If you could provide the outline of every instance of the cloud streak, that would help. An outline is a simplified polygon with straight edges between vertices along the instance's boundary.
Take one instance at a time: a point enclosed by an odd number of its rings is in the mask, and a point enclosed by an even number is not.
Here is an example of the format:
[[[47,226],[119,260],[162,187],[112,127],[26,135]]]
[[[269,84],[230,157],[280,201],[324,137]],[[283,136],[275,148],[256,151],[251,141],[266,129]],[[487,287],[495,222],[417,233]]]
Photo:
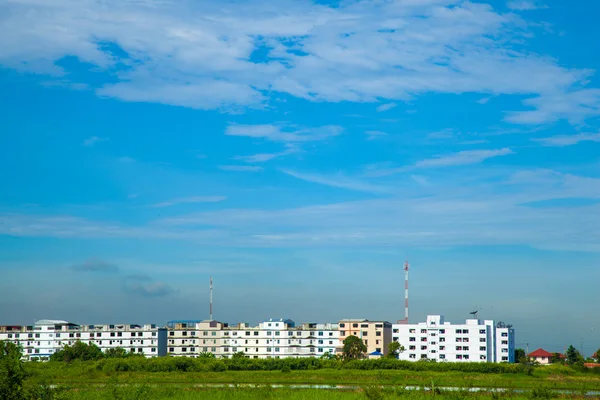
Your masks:
[[[191,196],[187,197],[183,197],[157,203],[151,206],[157,208],[169,207],[177,205],[185,204],[206,203],[211,203],[222,202],[228,198],[225,196]]]
[[[96,136],[93,136],[88,138],[83,141],[83,145],[87,147],[91,147],[98,143],[107,141],[110,139]]]
[[[120,270],[118,266],[100,259],[93,258],[87,260],[82,263],[72,265],[71,268],[74,271],[78,272],[101,273],[118,273]]]
[[[492,150],[474,150],[462,151],[447,155],[442,155],[438,157],[418,161],[414,166],[416,168],[425,168],[444,167],[466,165],[477,164],[491,158],[509,155],[514,153],[510,148],[503,148],[502,149]]]
[[[567,135],[558,135],[544,138],[540,138],[532,139],[534,141],[540,143],[545,146],[563,147],[568,146],[575,145],[582,142],[600,142],[600,133],[579,133],[581,134]]]
[[[356,191],[375,193],[383,193],[390,192],[388,188],[372,184],[365,182],[339,174],[330,176],[326,176],[318,174],[306,173],[285,169],[282,169],[281,172],[292,177],[308,182],[336,188],[345,189]]]

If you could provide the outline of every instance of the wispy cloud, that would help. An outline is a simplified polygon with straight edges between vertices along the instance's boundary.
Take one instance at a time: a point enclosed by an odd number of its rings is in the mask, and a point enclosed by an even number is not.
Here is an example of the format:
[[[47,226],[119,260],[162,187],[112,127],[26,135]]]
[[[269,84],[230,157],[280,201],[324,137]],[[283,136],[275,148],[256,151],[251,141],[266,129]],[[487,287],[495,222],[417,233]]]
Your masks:
[[[311,128],[301,128],[282,126],[269,124],[261,125],[236,125],[229,125],[226,129],[225,134],[232,136],[243,136],[264,139],[277,142],[303,142],[323,140],[329,137],[336,136],[343,132],[343,128],[334,125]]]
[[[481,150],[470,150],[447,154],[418,161],[412,165],[397,167],[390,167],[385,164],[380,167],[374,166],[365,170],[363,176],[370,177],[380,177],[407,172],[419,169],[430,168],[437,168],[477,164],[491,158],[513,154],[514,152],[510,148],[501,148],[503,149]]]
[[[450,166],[467,165],[480,163],[490,158],[514,154],[512,150],[508,148],[501,148],[503,149],[491,150],[476,150],[462,151],[447,155],[442,155],[438,157],[422,160],[415,163],[414,168],[420,168],[443,167]]]
[[[269,2],[251,4],[216,3],[206,0],[200,0],[191,5],[184,2],[92,1],[63,0],[48,2],[3,2],[1,8],[0,32],[8,32],[0,49],[0,63],[6,67],[55,77],[62,83],[72,67],[56,63],[68,55],[95,66],[97,73],[116,78],[115,82],[95,89],[98,95],[139,102],[154,102],[201,109],[238,110],[242,107],[264,107],[269,99],[281,93],[314,102],[386,102],[377,108],[382,111],[399,101],[430,93],[488,93],[542,97],[541,102],[527,102],[533,113],[512,116],[509,120],[520,123],[585,118],[596,115],[593,106],[599,101],[583,102],[573,95],[590,74],[590,70],[561,67],[554,58],[512,45],[526,43],[532,35],[526,22],[512,13],[502,13],[487,4],[454,0],[437,1],[369,2],[360,1],[344,2],[335,7],[317,3],[285,0],[276,8]],[[274,140],[302,140],[303,136],[265,127],[245,132]],[[522,10],[540,7],[541,3],[531,0],[515,0],[507,4],[514,9]],[[99,40],[119,44],[119,55],[98,44]],[[251,59],[257,50],[265,51],[264,62],[258,63]],[[553,109],[554,97],[561,99],[565,107]],[[352,19],[352,35],[348,35],[348,25],[340,22]],[[124,64],[128,67],[114,75],[115,69]],[[87,15],[86,24],[81,23],[81,15]]]
[[[233,159],[242,161],[250,163],[257,163],[269,161],[278,158],[301,151],[299,147],[294,143],[286,143],[286,148],[282,151],[274,153],[261,153],[245,156],[235,156]]]
[[[222,165],[218,166],[218,168],[224,171],[248,172],[258,172],[263,170],[263,167],[259,166],[236,165],[235,165]]]
[[[150,276],[135,274],[133,275],[128,275],[125,280],[125,287],[127,292],[146,297],[164,297],[176,292],[171,286],[164,282],[155,282]]]
[[[83,145],[89,147],[93,146],[98,143],[108,141],[110,140],[107,138],[95,136],[93,136],[88,138],[83,141]]]
[[[103,273],[118,273],[120,269],[117,265],[108,262],[100,259],[93,258],[87,260],[82,263],[72,265],[71,268],[74,271],[80,272]]]
[[[367,130],[369,131],[365,131],[365,133],[367,136],[367,140],[373,140],[379,137],[383,137],[389,135],[385,132],[384,132],[376,130]]]
[[[395,103],[385,103],[387,104],[383,104],[377,107],[376,110],[378,112],[384,112],[392,109],[398,105]]]
[[[567,135],[559,135],[543,138],[537,138],[532,140],[540,143],[545,146],[551,146],[562,147],[574,145],[579,143],[588,141],[593,142],[600,142],[600,133],[579,133],[581,134]]]
[[[507,6],[511,9],[519,11],[524,11],[533,10],[541,8],[545,8],[548,7],[540,1],[528,0],[515,0],[507,2]]]
[[[388,188],[362,181],[339,174],[327,176],[319,174],[304,173],[285,169],[282,169],[281,172],[298,179],[308,182],[315,183],[327,186],[357,191],[376,193],[384,193],[389,192],[389,188]]]
[[[226,200],[226,196],[190,196],[188,197],[183,197],[170,200],[154,204],[152,207],[158,207],[156,208],[164,207],[168,207],[181,204],[204,203],[211,203],[220,202]]]

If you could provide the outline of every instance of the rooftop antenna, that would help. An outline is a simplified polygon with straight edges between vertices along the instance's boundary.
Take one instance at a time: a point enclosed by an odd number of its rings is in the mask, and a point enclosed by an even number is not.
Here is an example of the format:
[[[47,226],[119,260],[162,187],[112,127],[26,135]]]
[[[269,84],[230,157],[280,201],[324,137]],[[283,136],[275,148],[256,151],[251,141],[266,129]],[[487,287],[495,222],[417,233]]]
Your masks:
[[[409,294],[408,290],[409,286],[408,287],[409,277],[409,272],[410,266],[407,260],[406,260],[404,264],[405,284],[405,318],[402,320],[398,321],[398,323],[403,324],[408,324],[409,318]]]
[[[473,316],[476,319],[478,319],[478,312],[482,310],[476,306],[474,311],[470,312],[469,314]]]
[[[213,286],[212,275],[210,278],[210,307],[209,309],[210,317],[211,322],[213,319],[212,305],[213,301]]]

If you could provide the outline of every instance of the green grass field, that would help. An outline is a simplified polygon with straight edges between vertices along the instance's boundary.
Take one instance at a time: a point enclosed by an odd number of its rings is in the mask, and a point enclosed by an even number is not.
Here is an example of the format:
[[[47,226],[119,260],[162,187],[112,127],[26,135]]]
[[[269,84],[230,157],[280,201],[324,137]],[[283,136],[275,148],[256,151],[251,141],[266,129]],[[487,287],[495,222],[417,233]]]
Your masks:
[[[76,361],[72,363],[57,362],[39,363],[27,363],[31,384],[49,385],[59,388],[53,399],[213,399],[361,399],[376,400],[397,398],[420,399],[435,396],[441,399],[484,398],[492,399],[507,398],[548,398],[558,396],[563,389],[569,391],[567,397],[581,396],[586,392],[600,390],[600,374],[587,371],[580,371],[564,366],[540,367],[509,372],[485,372],[441,371],[439,366],[432,365],[418,368],[422,370],[323,368],[308,370],[267,370],[253,371],[228,369],[215,372],[193,370],[201,368],[190,362],[190,370],[184,371],[154,372],[134,370],[116,371],[115,364],[125,369],[136,369],[136,362],[106,364],[98,361]],[[298,388],[293,385],[343,386],[343,390]],[[469,391],[474,388],[491,389],[503,388],[504,392],[483,391],[474,393]],[[151,363],[142,360],[140,365],[147,369]],[[447,387],[456,389],[448,392]],[[161,366],[168,361],[160,361]]]

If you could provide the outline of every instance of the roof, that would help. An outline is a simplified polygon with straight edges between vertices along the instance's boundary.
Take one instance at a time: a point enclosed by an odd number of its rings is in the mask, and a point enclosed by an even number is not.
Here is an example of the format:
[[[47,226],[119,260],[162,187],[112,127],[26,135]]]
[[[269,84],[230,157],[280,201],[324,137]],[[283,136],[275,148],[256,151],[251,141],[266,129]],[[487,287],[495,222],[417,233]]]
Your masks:
[[[529,357],[551,357],[553,354],[541,348],[538,349],[528,354]]]
[[[378,351],[374,351],[374,352],[368,354],[371,355],[377,356],[381,356],[383,355],[382,353]]]
[[[43,319],[35,322],[36,325],[76,325],[76,324],[68,322],[69,321],[59,320],[53,320],[47,319]]]

